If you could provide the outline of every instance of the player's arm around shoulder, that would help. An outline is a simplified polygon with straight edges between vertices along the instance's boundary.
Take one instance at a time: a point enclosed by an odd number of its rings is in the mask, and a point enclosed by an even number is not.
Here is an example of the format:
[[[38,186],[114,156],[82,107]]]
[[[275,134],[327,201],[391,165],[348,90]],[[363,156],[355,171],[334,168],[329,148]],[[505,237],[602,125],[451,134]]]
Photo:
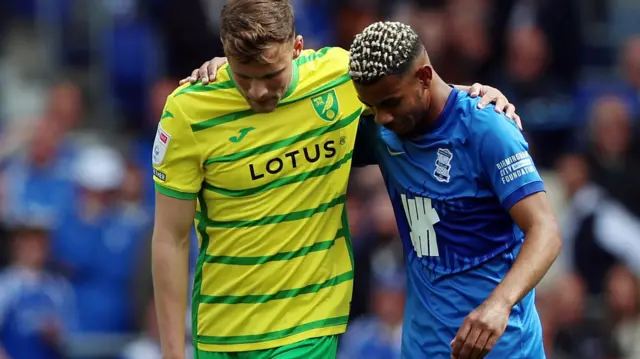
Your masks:
[[[170,94],[156,134],[152,157],[156,195],[154,229],[152,244],[152,270],[157,314],[163,354],[163,358],[183,359],[185,351],[184,333],[185,329],[184,314],[187,307],[189,240],[196,209],[196,199],[203,179],[202,158],[201,148],[196,140],[187,117],[177,101]]]

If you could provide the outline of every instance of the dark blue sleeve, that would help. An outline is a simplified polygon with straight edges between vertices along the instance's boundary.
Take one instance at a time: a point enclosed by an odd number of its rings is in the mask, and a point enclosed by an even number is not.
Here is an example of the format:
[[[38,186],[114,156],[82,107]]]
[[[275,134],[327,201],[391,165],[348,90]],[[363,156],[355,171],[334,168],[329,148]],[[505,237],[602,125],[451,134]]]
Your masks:
[[[376,155],[376,150],[377,128],[373,118],[373,116],[361,116],[356,138],[352,162],[352,166],[357,167],[364,167],[370,165],[374,165],[379,164]]]
[[[544,190],[543,182],[528,151],[528,145],[521,132],[514,123],[503,115],[496,113],[491,106],[481,110],[473,109],[473,116],[470,130],[476,152],[479,156],[478,161],[482,178],[488,181],[492,189],[499,199],[503,207],[508,211],[515,204],[527,196]]]

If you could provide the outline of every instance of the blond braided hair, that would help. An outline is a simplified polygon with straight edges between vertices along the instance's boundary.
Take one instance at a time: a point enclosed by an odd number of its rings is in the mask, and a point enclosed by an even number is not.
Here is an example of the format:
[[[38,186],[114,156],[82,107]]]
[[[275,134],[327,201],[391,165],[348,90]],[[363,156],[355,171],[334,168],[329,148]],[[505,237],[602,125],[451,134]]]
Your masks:
[[[401,75],[408,70],[422,47],[419,37],[411,27],[399,22],[377,22],[370,25],[356,36],[350,48],[350,55],[349,72],[352,79],[355,83],[366,85],[371,84],[383,77],[389,75]]]

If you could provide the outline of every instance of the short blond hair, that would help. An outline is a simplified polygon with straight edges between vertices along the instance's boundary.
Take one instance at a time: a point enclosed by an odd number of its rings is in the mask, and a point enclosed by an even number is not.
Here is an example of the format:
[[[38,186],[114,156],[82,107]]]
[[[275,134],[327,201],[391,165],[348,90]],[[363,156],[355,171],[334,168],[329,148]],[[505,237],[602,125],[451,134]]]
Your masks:
[[[221,37],[226,56],[234,58],[243,63],[258,62],[265,62],[263,55],[264,51],[274,44],[281,44],[295,39],[294,12],[290,0],[228,0],[221,13]]]

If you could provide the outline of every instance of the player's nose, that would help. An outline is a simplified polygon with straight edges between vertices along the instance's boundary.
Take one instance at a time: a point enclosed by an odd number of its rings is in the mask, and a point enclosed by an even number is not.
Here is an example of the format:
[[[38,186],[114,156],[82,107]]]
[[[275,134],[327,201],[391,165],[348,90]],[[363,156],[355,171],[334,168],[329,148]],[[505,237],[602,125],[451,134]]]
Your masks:
[[[390,113],[381,111],[377,111],[375,115],[375,121],[379,124],[383,126],[385,126],[393,122],[394,118]]]
[[[259,101],[264,99],[267,95],[268,94],[268,90],[266,86],[260,82],[258,81],[253,81],[250,86],[249,89],[248,93],[249,97],[253,100]]]

